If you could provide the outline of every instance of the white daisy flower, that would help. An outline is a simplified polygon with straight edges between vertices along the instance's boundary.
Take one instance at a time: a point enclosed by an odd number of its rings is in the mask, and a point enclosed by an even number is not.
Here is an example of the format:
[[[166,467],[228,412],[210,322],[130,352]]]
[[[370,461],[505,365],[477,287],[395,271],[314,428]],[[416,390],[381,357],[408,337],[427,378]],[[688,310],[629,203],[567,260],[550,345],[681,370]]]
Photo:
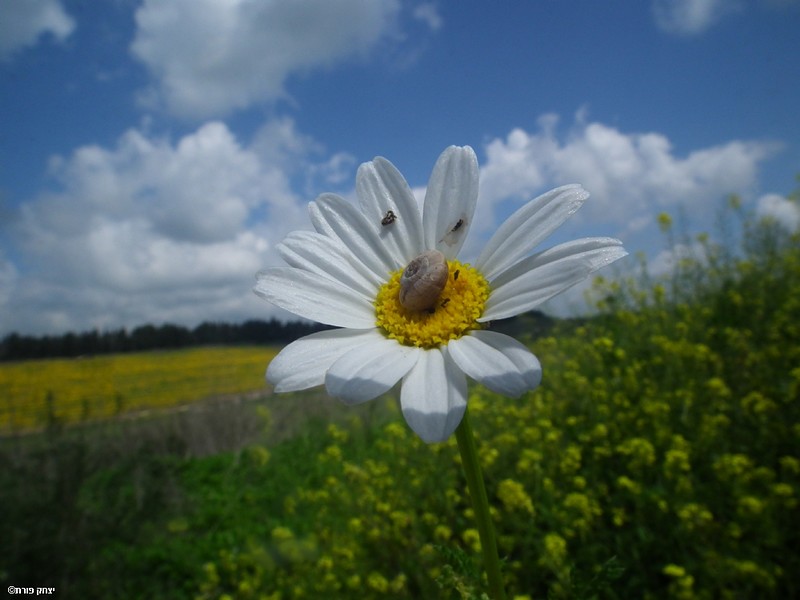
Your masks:
[[[499,227],[472,266],[455,259],[472,224],[478,193],[478,163],[473,148],[451,146],[442,153],[433,170],[421,210],[404,178],[388,160],[379,157],[360,166],[356,181],[358,208],[338,195],[323,194],[308,206],[315,232],[294,231],[277,248],[289,267],[270,268],[258,274],[254,291],[266,300],[301,317],[340,328],[312,334],[287,345],[268,365],[267,378],[278,392],[296,391],[324,384],[329,394],[351,405],[375,399],[401,381],[400,404],[407,424],[427,443],[445,441],[459,425],[467,405],[467,376],[504,396],[516,397],[539,386],[542,376],[540,363],[527,347],[510,337],[487,329],[485,323],[524,313],[627,254],[619,240],[608,238],[582,238],[531,255],[536,246],[582,206],[589,194],[578,184],[553,189],[524,205]]]

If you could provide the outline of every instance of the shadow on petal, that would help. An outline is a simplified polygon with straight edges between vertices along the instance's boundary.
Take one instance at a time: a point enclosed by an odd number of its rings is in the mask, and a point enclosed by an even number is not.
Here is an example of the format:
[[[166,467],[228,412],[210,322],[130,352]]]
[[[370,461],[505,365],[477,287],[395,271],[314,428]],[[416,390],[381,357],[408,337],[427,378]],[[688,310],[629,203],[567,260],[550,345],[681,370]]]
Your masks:
[[[355,377],[341,378],[333,375],[329,372],[326,377],[325,383],[328,393],[342,402],[347,405],[356,405],[376,398],[382,394],[387,392],[393,387],[394,383],[388,385],[384,382],[369,378],[361,378]]]
[[[444,442],[451,436],[462,420],[466,409],[466,403],[452,407],[447,413],[426,413],[413,409],[404,409],[403,414],[406,421],[413,431],[426,443]]]

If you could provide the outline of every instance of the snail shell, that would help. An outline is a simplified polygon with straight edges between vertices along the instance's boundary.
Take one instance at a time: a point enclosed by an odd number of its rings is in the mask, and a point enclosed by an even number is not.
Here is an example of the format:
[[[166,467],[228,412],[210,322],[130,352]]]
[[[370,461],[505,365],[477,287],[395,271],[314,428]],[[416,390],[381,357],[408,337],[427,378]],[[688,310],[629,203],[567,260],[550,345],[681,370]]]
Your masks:
[[[401,276],[399,298],[401,305],[408,310],[421,311],[432,308],[437,302],[448,280],[448,267],[445,257],[440,251],[430,250],[419,255],[410,262]]]

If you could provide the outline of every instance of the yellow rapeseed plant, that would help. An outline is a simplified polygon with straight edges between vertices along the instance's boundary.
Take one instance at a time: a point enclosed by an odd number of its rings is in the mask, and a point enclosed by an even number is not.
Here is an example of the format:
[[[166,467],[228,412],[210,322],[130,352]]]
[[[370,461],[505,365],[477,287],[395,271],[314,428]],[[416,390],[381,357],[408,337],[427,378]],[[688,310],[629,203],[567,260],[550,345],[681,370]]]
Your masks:
[[[253,347],[204,347],[181,350],[108,355],[68,359],[56,359],[0,363],[0,388],[2,395],[0,406],[0,431],[23,431],[45,426],[55,421],[64,424],[109,418],[129,411],[158,410],[218,395],[237,394],[265,389],[263,377],[263,360],[277,354],[273,348]]]

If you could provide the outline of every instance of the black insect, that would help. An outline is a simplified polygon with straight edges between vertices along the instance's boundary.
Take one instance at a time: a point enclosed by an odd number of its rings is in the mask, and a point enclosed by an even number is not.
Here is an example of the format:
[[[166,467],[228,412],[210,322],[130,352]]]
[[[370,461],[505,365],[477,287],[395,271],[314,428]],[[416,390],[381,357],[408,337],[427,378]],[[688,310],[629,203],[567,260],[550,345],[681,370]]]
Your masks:
[[[392,210],[388,210],[383,218],[382,217],[381,224],[383,226],[387,226],[395,222],[398,218],[396,214]]]
[[[454,273],[453,277],[454,281],[458,280],[459,275],[460,271],[460,270],[457,269]]]
[[[446,234],[438,243],[445,243],[449,246],[453,246],[458,243],[460,236],[458,232],[466,223],[465,219],[460,218],[450,230]]]

